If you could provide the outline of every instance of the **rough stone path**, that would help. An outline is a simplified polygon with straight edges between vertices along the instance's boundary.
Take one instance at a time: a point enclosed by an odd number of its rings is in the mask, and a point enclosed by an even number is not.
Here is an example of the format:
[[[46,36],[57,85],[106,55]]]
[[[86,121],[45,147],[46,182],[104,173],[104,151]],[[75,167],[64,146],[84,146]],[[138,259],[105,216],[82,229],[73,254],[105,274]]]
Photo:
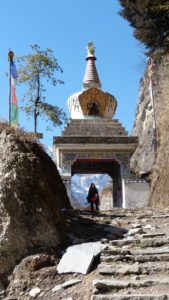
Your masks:
[[[9,278],[9,283],[5,291],[0,289],[0,299],[11,300],[30,300],[34,299],[49,300],[138,300],[169,300],[169,209],[152,209],[146,208],[135,210],[114,209],[110,211],[95,213],[90,213],[71,210],[64,212],[67,222],[67,236],[64,247],[60,249],[56,255],[52,255],[45,253],[41,253],[24,258],[15,268]],[[107,247],[101,252],[101,256],[95,260],[88,274],[73,273],[59,274],[57,268],[61,258],[68,246],[101,241]]]
[[[165,300],[169,299],[169,236],[168,232],[169,224],[169,216],[168,212],[161,212],[148,210],[140,212],[139,210],[134,213],[128,211],[121,216],[121,218],[115,218],[121,221],[125,218],[124,222],[128,228],[128,232],[123,239],[111,240],[102,240],[102,242],[106,243],[106,249],[102,251],[99,265],[97,271],[97,277],[93,281],[93,293],[90,300],[161,300]]]

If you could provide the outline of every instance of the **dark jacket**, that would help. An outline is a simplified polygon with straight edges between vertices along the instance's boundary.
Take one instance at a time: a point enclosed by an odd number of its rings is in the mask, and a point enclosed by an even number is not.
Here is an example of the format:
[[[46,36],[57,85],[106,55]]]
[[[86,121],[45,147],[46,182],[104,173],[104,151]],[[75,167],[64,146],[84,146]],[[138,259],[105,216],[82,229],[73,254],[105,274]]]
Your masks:
[[[89,202],[93,202],[92,199],[93,196],[98,195],[97,199],[94,201],[94,202],[98,204],[99,202],[99,196],[98,191],[96,187],[90,187],[88,192],[87,201]]]

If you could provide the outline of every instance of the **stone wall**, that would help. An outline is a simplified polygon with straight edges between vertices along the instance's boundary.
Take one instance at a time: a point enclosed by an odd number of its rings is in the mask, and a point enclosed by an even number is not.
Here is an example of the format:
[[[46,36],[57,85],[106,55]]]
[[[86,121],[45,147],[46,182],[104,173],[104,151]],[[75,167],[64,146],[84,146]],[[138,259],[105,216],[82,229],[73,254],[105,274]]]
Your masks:
[[[8,271],[15,266],[16,261],[32,253],[38,253],[41,251],[51,251],[59,245],[65,237],[65,222],[60,209],[70,207],[65,187],[55,165],[52,160],[46,153],[42,147],[36,141],[31,139],[25,133],[12,129],[7,129],[0,131],[0,254],[0,275]]]
[[[123,189],[123,200],[122,207],[126,209],[130,209],[143,208],[148,206],[150,191],[150,186],[148,182],[144,180],[140,180],[138,179],[134,180],[130,179],[123,179],[122,185]]]

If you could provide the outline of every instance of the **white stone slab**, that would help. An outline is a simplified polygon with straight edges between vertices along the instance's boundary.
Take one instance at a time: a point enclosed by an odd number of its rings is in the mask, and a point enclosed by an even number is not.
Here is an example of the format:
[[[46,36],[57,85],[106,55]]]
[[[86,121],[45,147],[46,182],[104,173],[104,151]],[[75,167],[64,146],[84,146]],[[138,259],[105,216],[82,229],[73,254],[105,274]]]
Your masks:
[[[102,250],[106,248],[106,245],[104,245],[99,241],[97,242],[84,243],[80,244],[71,246],[67,248],[66,252],[70,251],[75,252],[73,251],[78,251],[82,252],[94,254],[92,255],[96,256],[100,254]]]
[[[93,243],[84,243],[79,245],[75,245],[68,248],[66,252],[63,256],[58,265],[57,268],[59,274],[64,273],[76,273],[87,274],[89,271],[93,262],[95,256],[96,256],[107,246],[105,245],[104,245],[100,242],[95,242]]]
[[[76,273],[87,274],[89,271],[91,266],[94,259],[94,255],[90,253],[82,252],[76,250],[73,252],[74,251],[69,251],[64,254],[62,258],[57,267],[57,270],[59,274],[66,273]]]

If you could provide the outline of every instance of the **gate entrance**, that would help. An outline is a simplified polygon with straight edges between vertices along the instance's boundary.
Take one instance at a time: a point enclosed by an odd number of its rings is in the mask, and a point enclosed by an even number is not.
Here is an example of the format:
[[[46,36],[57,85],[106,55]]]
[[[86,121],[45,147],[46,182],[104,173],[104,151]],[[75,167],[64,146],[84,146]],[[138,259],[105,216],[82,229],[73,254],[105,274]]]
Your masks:
[[[76,159],[73,163],[71,167],[71,174],[72,182],[71,189],[72,199],[73,197],[73,176],[79,174],[77,175],[84,174],[88,175],[95,174],[108,174],[107,179],[108,183],[111,183],[111,190],[112,192],[111,199],[108,200],[107,198],[103,196],[102,201],[111,201],[111,207],[122,207],[122,197],[121,176],[121,168],[119,162],[113,159]],[[85,186],[86,192],[89,188],[89,186]],[[103,183],[103,189],[106,185],[105,184],[105,179]],[[84,191],[84,186],[82,188]]]
[[[114,117],[117,105],[117,101],[114,96],[109,93],[102,90],[95,62],[95,46],[90,42],[87,47],[88,51],[86,59],[87,63],[81,90],[72,94],[68,99],[68,107],[70,114],[70,118],[60,136],[56,136],[53,141],[54,155],[56,164],[61,170],[61,176],[66,186],[69,197],[71,197],[71,189],[70,184],[76,174],[102,174],[106,174],[112,178],[112,207],[122,207],[122,194],[121,179],[130,176],[130,158],[137,146],[138,142],[138,137],[128,136],[127,132],[118,119],[114,119]]]

